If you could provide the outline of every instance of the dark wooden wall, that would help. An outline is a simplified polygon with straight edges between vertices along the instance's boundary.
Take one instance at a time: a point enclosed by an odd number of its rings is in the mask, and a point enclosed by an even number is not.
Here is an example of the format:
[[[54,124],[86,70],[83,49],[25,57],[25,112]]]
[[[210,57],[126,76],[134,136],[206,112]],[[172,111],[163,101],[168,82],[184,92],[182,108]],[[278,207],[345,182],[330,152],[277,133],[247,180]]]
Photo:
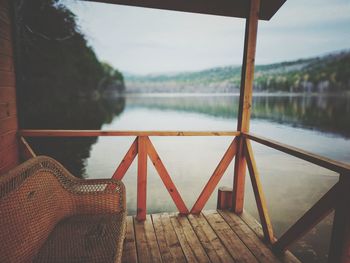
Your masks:
[[[18,145],[17,138],[18,123],[17,119],[16,98],[16,90],[13,52],[12,29],[11,13],[9,0],[0,0],[0,174],[4,173],[19,163]]]

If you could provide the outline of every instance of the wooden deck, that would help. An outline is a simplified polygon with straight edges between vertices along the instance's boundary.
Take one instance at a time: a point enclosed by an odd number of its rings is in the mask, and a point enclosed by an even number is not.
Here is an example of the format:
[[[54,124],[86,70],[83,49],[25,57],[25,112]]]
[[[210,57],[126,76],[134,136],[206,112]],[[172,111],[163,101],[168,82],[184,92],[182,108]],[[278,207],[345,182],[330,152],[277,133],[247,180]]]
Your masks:
[[[126,263],[141,262],[224,262],[268,263],[287,262],[301,262],[289,252],[279,255],[273,254],[269,247],[262,240],[262,231],[260,225],[250,215],[245,212],[240,216],[228,211],[216,210],[204,211],[199,215],[195,215],[181,216],[176,213],[166,213],[147,215],[145,222],[139,222],[133,217],[129,216],[127,219],[127,230],[122,261]]]

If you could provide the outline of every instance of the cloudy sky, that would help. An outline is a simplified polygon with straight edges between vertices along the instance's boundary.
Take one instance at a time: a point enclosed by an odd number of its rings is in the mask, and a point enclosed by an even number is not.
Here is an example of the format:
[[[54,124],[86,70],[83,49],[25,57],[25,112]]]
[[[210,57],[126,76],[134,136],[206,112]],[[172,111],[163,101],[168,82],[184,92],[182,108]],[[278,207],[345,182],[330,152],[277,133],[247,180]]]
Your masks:
[[[243,49],[244,19],[168,11],[80,1],[65,0],[63,2],[76,14],[79,26],[100,59],[109,63],[123,72],[142,74],[167,72],[192,71],[218,66],[241,64]],[[339,50],[350,49],[350,0],[288,0],[269,22],[261,21],[259,25],[256,64],[264,64],[320,55]]]

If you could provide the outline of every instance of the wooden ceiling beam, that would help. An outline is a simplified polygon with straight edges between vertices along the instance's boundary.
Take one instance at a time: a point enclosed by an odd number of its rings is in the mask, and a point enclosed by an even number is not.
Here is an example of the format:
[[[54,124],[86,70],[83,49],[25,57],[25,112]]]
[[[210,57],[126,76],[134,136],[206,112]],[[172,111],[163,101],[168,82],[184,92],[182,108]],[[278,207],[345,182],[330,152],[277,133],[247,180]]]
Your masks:
[[[180,0],[108,0],[83,0],[85,1],[106,3],[139,7],[159,9],[195,13],[242,18],[248,18],[249,15],[250,1],[248,0]],[[270,20],[283,4],[287,0],[262,0],[261,3],[259,17],[260,20]]]

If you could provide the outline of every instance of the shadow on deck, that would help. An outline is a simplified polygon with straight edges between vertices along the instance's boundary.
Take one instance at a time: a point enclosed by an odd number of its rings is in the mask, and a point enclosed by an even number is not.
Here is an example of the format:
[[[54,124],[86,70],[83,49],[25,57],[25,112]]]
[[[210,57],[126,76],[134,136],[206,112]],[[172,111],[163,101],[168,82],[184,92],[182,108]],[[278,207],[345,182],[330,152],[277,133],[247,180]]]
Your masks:
[[[300,262],[297,258],[288,251],[283,254],[275,255],[267,244],[262,241],[263,234],[259,223],[245,211],[241,216],[228,211],[218,210],[212,210],[210,211],[204,211],[199,215],[194,215],[182,216],[176,213],[166,213],[147,215],[145,222],[138,222],[134,217],[130,216],[127,219],[127,230],[122,261],[130,263],[135,262],[243,262],[249,263],[254,262],[270,263],[279,262]]]

